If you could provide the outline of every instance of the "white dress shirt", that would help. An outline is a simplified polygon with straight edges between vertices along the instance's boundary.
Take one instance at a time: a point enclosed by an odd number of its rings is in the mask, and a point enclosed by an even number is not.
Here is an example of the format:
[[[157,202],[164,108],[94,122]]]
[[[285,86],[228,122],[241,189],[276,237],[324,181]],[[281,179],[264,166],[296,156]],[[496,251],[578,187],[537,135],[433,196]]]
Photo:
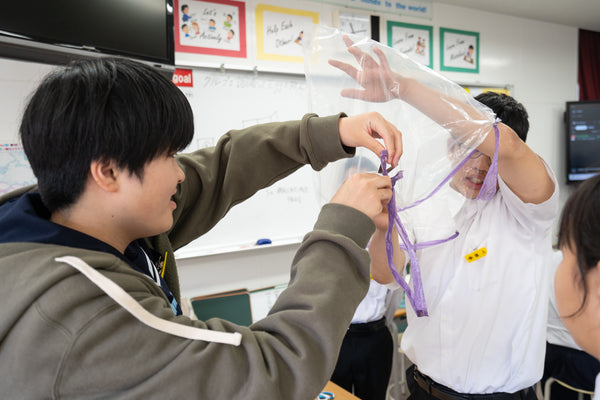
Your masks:
[[[458,204],[454,219],[459,236],[452,241],[417,251],[429,317],[417,317],[411,307],[407,305],[408,327],[403,336],[402,349],[419,370],[439,383],[462,393],[475,393],[514,392],[533,385],[541,378],[544,363],[550,268],[551,262],[552,228],[558,212],[558,186],[551,170],[547,168],[555,184],[555,191],[550,199],[538,205],[523,203],[499,177],[499,190],[492,200],[485,201],[457,199],[458,193],[448,207]],[[483,246],[487,249],[487,255],[469,263],[464,257]],[[423,202],[420,212],[427,212]]]
[[[379,320],[386,315],[391,304],[393,292],[384,285],[378,283],[372,278],[368,292],[357,308],[353,317],[352,323],[365,323]]]

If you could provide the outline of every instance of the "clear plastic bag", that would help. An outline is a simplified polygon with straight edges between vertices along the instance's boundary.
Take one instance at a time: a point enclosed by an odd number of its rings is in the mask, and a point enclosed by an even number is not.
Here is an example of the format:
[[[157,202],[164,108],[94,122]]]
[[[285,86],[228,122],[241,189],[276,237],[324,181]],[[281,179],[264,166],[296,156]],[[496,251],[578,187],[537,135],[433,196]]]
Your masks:
[[[466,200],[477,198],[486,189],[486,199],[491,198],[496,189],[497,161],[488,165],[492,181],[484,185],[487,171],[477,170],[483,155],[476,150],[490,132],[494,132],[495,115],[489,108],[478,102],[460,86],[393,49],[370,39],[354,37],[329,27],[318,26],[305,48],[304,60],[311,110],[320,115],[330,115],[343,111],[350,116],[375,110],[402,131],[403,153],[396,170],[389,172],[390,176],[401,170],[403,177],[396,182],[394,189],[396,211],[406,230],[405,247],[412,247],[413,254],[419,243],[434,244],[443,240],[450,240],[456,232],[453,216]],[[354,172],[378,172],[381,162],[377,156],[364,149],[357,149],[357,155],[352,160],[341,160],[314,174],[315,192],[321,204],[328,203],[343,181]],[[397,79],[390,80],[388,75],[368,75],[365,71],[374,64],[387,65]],[[375,102],[361,99],[366,86],[382,88]],[[349,47],[356,47],[360,52],[349,52]],[[411,254],[411,265],[418,262]],[[336,67],[330,60],[338,61]]]

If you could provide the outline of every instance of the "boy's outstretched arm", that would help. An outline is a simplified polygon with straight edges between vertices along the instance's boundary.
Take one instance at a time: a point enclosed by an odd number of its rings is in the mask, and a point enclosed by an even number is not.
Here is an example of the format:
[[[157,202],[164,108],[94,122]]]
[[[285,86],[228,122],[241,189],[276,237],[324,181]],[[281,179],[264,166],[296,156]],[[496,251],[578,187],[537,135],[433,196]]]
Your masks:
[[[343,71],[361,85],[363,89],[343,89],[342,96],[374,102],[383,102],[395,99],[401,99],[419,110],[445,128],[459,140],[464,140],[482,128],[481,121],[486,119],[477,109],[468,104],[440,93],[434,89],[392,71],[386,58],[381,49],[375,47],[374,51],[378,58],[379,62],[356,46],[348,37],[344,37],[349,52],[355,57],[361,68],[336,60],[328,61],[331,65]],[[530,149],[509,126],[499,122],[498,127],[500,134],[498,164],[499,174],[512,191],[524,202],[538,204],[548,199],[554,191],[554,184],[541,158]],[[483,142],[478,146],[478,150],[491,158],[494,154],[495,140],[491,125]]]

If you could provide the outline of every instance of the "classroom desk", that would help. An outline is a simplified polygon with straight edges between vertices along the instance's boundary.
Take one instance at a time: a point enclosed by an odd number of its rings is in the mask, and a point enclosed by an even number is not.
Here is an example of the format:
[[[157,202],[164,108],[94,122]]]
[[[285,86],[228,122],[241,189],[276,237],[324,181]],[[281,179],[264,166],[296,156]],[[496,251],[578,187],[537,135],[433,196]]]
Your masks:
[[[348,392],[339,386],[334,383],[329,381],[323,390],[323,392],[331,392],[334,396],[334,400],[360,400],[359,398]],[[318,396],[317,398],[314,400],[318,400]],[[327,400],[331,400],[329,399],[325,398]]]
[[[398,308],[395,313],[394,316],[394,318],[405,317],[406,315],[406,309],[404,308]]]

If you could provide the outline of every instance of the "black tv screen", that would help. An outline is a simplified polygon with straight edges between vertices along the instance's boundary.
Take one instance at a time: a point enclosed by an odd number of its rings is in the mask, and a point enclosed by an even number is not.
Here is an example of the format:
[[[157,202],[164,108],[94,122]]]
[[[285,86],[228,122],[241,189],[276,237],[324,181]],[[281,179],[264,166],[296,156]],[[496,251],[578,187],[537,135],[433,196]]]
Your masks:
[[[23,57],[10,53],[16,58],[23,58],[41,62],[62,63],[53,59],[49,52],[75,55],[66,57],[65,62],[79,55],[111,55],[124,56],[151,63],[174,66],[173,0],[28,0],[24,2],[14,1],[4,1],[0,10],[0,55],[3,49],[15,52],[20,45]],[[40,48],[37,54],[34,43],[49,45]],[[79,51],[74,54],[71,50]]]
[[[572,183],[582,181],[595,175],[600,173],[600,101],[566,102],[566,108],[567,160],[567,182]]]

